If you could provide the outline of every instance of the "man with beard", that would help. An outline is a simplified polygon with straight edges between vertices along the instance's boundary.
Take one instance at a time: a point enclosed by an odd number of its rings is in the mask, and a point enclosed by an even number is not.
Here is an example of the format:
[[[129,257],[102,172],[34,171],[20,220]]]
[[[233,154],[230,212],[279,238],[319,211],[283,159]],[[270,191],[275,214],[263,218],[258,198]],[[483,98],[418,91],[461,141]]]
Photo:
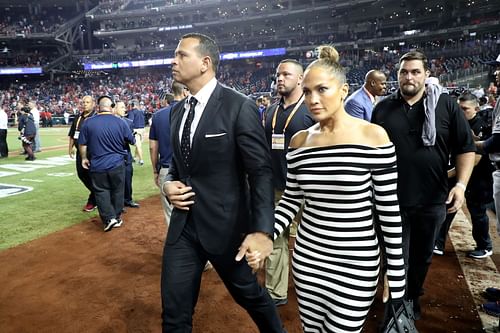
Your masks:
[[[275,197],[275,203],[278,203],[285,188],[287,172],[287,165],[286,156],[291,138],[297,132],[308,128],[315,123],[303,101],[303,94],[301,85],[303,74],[303,67],[298,61],[291,59],[284,59],[278,66],[276,72],[276,90],[281,97],[278,102],[270,106],[267,112],[264,124],[267,142],[271,150],[273,173],[273,181]],[[272,254],[268,258],[266,262],[266,288],[277,306],[283,305],[287,303],[289,267],[289,250],[288,241],[289,235],[295,236],[297,223],[293,222],[291,230],[286,230],[274,241]]]
[[[386,77],[384,73],[378,70],[370,70],[365,77],[365,82],[362,87],[351,94],[346,100],[345,105],[345,109],[347,113],[354,117],[370,121],[374,105],[377,103],[377,96],[384,96],[386,93]]]
[[[423,286],[432,258],[436,235],[447,213],[458,211],[464,202],[464,193],[474,165],[475,149],[471,130],[458,104],[448,94],[442,93],[443,87],[433,84],[424,85],[429,73],[426,55],[420,52],[412,51],[402,56],[399,62],[398,78],[399,90],[380,102],[375,106],[372,117],[372,122],[381,125],[387,132],[396,149],[398,169],[398,196],[403,226],[403,249],[407,271],[407,298],[412,301],[416,319],[420,319],[420,309],[419,298],[423,293]],[[448,182],[447,171],[450,152],[456,153],[456,184],[448,191]]]
[[[87,95],[82,98],[82,106],[83,110],[72,123],[68,134],[69,144],[68,151],[70,158],[74,158],[74,148],[78,149],[78,141],[81,127],[86,120],[94,114],[94,101],[92,97]],[[96,209],[96,201],[89,170],[82,167],[80,155],[77,151],[76,156],[76,168],[78,177],[85,186],[90,191],[87,202],[83,208],[83,211],[90,212]]]

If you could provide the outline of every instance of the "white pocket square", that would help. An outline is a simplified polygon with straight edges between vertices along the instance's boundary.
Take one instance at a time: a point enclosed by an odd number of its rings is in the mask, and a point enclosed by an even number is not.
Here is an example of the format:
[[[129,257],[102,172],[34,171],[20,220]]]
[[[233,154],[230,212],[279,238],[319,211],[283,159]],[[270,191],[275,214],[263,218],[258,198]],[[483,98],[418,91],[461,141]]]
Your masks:
[[[227,134],[226,132],[222,133],[210,134],[205,134],[205,138],[210,138],[219,137],[223,136]]]

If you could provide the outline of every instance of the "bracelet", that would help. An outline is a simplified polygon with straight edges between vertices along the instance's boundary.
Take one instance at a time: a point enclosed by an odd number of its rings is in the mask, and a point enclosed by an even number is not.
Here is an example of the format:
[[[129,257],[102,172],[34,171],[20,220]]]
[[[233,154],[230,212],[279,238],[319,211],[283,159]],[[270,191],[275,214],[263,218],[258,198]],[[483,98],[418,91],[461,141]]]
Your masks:
[[[459,187],[460,188],[465,192],[466,188],[466,185],[460,182],[456,182],[455,186]]]

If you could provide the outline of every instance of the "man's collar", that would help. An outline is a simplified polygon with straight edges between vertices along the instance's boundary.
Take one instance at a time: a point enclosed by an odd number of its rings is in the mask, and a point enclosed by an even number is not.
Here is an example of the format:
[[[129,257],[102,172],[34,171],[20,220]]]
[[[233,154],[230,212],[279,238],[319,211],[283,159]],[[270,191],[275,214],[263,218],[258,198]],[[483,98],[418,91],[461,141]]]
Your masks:
[[[374,103],[376,99],[374,95],[371,94],[365,86],[362,87],[363,89],[370,99],[372,103]]]
[[[205,105],[207,104],[210,97],[215,89],[217,85],[217,81],[215,77],[214,77],[201,88],[194,96],[190,94],[188,96],[186,99],[187,104],[192,96],[196,98],[198,104],[201,105]]]

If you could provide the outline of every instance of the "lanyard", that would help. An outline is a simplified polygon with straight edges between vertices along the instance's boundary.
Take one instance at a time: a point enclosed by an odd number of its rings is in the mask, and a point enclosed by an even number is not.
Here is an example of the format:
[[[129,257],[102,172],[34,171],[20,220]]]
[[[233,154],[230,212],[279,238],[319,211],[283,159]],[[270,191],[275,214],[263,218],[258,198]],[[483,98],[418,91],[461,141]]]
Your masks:
[[[288,117],[285,123],[285,125],[283,129],[283,134],[285,133],[286,129],[294,115],[295,114],[302,103],[304,99],[304,95],[302,95],[298,102],[296,104],[292,111]],[[276,126],[277,115],[279,108],[279,104],[274,113],[272,121],[272,134],[274,134],[275,124]]]
[[[86,119],[92,115],[92,112],[91,112],[87,114],[87,116],[82,115],[78,117],[78,119],[76,123],[75,130],[79,131],[79,125],[82,119]]]

